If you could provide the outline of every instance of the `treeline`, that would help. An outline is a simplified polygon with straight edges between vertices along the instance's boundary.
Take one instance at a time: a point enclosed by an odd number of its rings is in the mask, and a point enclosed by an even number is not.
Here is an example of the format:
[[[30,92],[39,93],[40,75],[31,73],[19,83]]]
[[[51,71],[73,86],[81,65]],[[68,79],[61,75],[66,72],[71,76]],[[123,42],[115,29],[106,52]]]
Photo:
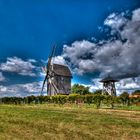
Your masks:
[[[47,96],[34,96],[20,97],[4,97],[0,99],[0,103],[3,104],[38,104],[43,104],[45,103],[52,104],[50,103],[62,105],[67,103],[71,104],[75,103],[74,104],[93,104],[98,108],[99,108],[103,105],[110,106],[108,107],[114,108],[115,105],[140,105],[140,95],[139,97],[135,97],[129,96],[129,94],[125,92],[118,96],[116,97],[108,95],[101,95],[100,93],[94,94],[88,94],[84,95],[76,94],[65,95]]]

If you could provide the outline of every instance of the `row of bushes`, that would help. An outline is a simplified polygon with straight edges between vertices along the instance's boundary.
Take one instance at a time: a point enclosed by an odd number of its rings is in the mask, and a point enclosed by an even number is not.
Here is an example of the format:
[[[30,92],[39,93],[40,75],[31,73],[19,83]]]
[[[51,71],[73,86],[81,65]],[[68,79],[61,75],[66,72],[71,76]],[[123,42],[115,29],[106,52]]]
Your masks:
[[[90,105],[90,104],[94,104],[98,109],[102,104],[109,106],[114,107],[114,105],[119,104],[128,105],[139,104],[140,102],[140,97],[134,98],[135,97],[130,97],[126,95],[121,95],[117,97],[112,96],[108,95],[94,94],[81,95],[77,94],[71,94],[69,95],[65,95],[47,96],[30,96],[22,98],[20,97],[7,97],[1,98],[0,102],[3,104],[29,104],[33,103],[36,104],[41,103],[39,104],[46,103],[51,103],[60,104],[62,105],[66,103],[70,103],[81,104],[86,103]]]

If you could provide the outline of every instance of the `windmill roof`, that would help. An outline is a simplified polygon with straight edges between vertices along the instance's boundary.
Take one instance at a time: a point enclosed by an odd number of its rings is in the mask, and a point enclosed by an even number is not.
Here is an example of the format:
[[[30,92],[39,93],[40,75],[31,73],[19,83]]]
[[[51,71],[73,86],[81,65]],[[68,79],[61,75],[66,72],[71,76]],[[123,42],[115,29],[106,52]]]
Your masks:
[[[63,76],[72,77],[71,71],[70,70],[68,66],[57,64],[53,64],[53,68],[55,73],[58,75]]]

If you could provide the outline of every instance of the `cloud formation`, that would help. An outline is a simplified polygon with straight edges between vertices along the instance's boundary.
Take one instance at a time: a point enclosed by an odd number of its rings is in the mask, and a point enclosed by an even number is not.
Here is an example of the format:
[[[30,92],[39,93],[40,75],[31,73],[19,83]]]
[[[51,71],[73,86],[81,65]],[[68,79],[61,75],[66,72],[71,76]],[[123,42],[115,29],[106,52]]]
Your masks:
[[[11,96],[21,96],[21,97],[33,95],[40,95],[42,83],[42,81],[38,82],[37,82],[22,84],[16,84],[8,86],[6,86],[0,85],[0,97]],[[47,91],[46,87],[47,87],[46,85],[44,91]]]
[[[36,68],[36,66],[31,63],[33,63],[37,62],[33,59],[30,59],[26,61],[22,60],[21,58],[15,57],[8,57],[6,62],[5,63],[1,63],[0,66],[0,70],[6,72],[12,72],[20,75],[27,76],[36,76],[35,72],[34,71]]]
[[[125,13],[117,14],[118,13],[114,13],[110,14],[106,19],[105,18],[104,25],[110,26],[112,29],[117,29],[117,30],[124,25],[125,25],[128,20],[124,17]]]
[[[65,59],[61,56],[55,56],[57,57],[53,57],[52,63],[56,64],[65,65],[66,65],[66,63]]]
[[[100,72],[100,77],[104,77],[108,75],[113,75],[111,76],[120,79],[132,77],[136,77],[140,75],[140,61],[139,57],[140,51],[140,9],[137,9],[132,12],[132,16],[130,20],[126,18],[124,13],[118,14],[114,13],[108,16],[105,21],[104,24],[110,27],[111,28],[111,32],[115,30],[120,34],[121,38],[115,39],[106,40],[102,40],[97,43],[91,42],[86,40],[80,41],[76,41],[69,46],[70,45],[64,45],[62,57],[66,60],[73,69],[73,72],[80,74],[91,73],[93,73],[97,71]]]
[[[0,74],[0,82],[3,81],[5,81],[5,77],[3,75],[1,71]]]

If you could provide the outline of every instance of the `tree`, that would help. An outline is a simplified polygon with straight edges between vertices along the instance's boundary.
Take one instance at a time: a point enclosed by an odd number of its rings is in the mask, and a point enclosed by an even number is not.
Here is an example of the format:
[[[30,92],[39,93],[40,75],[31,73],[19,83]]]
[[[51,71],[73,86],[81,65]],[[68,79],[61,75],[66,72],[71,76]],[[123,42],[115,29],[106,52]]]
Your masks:
[[[101,95],[102,94],[102,90],[96,90],[94,93],[94,94]]]
[[[93,94],[88,94],[86,95],[85,96],[85,103],[88,103],[90,105],[93,101]]]
[[[109,95],[104,95],[104,101],[103,99],[104,103],[108,106],[111,106],[112,110],[114,108],[114,104],[117,102],[117,98],[115,96]]]
[[[79,98],[79,94],[70,94],[68,97],[68,101],[71,103],[75,103],[78,98]]]
[[[140,90],[137,90],[133,92],[132,95],[140,95]]]
[[[123,104],[124,105],[129,105],[130,100],[129,99],[129,94],[127,92],[123,92],[119,97],[121,101]]]
[[[67,101],[67,95],[57,95],[50,97],[52,98],[52,102],[56,104],[60,104],[59,105],[61,104],[62,105],[66,103]]]
[[[95,107],[100,108],[101,104],[102,100],[103,102],[104,96],[99,94],[100,95],[96,94],[93,96],[93,103],[97,106]]]
[[[91,93],[89,91],[89,87],[86,87],[82,85],[78,84],[74,84],[72,87],[72,93],[79,94],[83,95]]]

